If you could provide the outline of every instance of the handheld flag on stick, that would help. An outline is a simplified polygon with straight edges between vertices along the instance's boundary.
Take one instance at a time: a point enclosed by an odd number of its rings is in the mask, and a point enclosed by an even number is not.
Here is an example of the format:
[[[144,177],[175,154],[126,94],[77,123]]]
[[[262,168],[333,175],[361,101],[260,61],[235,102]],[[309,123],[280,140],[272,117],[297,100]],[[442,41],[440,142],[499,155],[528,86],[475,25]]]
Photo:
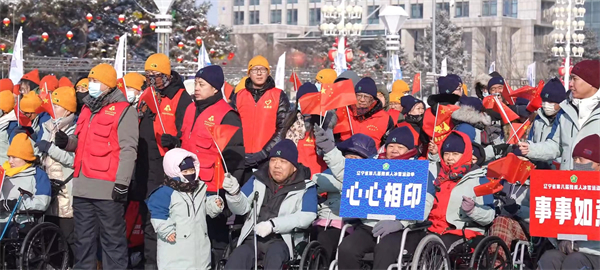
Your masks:
[[[293,71],[290,77],[289,81],[292,83],[293,83],[294,91],[298,91],[298,89],[302,84],[302,83],[299,78],[296,72],[294,71]]]
[[[309,93],[302,96],[298,101],[300,105],[302,115],[310,114],[313,115],[322,115],[321,98],[322,96],[320,92],[316,92],[314,93]]]
[[[49,91],[45,90],[40,92],[39,96],[42,101],[42,105],[39,107],[37,112],[38,114],[42,112],[43,111],[47,112],[53,119],[57,119],[56,118],[54,110],[53,103],[51,95],[52,95]]]
[[[117,87],[124,95],[127,99],[127,88],[124,76],[123,78],[119,78],[117,81]]]
[[[354,87],[351,80],[345,80],[332,84],[322,84],[321,89],[321,102],[323,111],[327,111],[352,105],[357,103],[356,95],[354,91]]]
[[[531,162],[519,159],[515,154],[510,153],[505,157],[489,163],[487,173],[487,178],[492,178],[498,180],[505,180],[512,184],[518,183],[516,182],[524,183],[529,176],[532,170],[535,169],[535,165]]]
[[[518,124],[514,123],[519,126],[518,127],[516,130],[516,134],[514,134],[508,139],[507,143],[510,144],[518,144],[518,143],[520,140],[526,133],[529,129],[530,125],[529,119],[527,119],[524,123],[520,124]],[[509,124],[513,125],[512,123]]]
[[[206,127],[210,134],[220,155],[222,163],[226,173],[228,173],[228,169],[225,162],[222,151],[223,151],[231,139],[235,134],[238,131],[239,127],[224,124],[220,125],[216,124],[210,127]],[[218,173],[215,171],[217,186],[219,187],[222,185],[223,177],[222,173]]]
[[[535,89],[532,94],[532,97],[526,109],[531,112],[533,112],[541,108],[542,104],[541,93],[545,83],[542,79]]]
[[[487,109],[491,109],[500,114],[504,123],[506,124],[511,122],[517,119],[519,119],[519,116],[513,111],[503,103],[495,96],[488,96],[483,99],[483,106]]]
[[[432,108],[427,109],[424,116],[423,124],[423,128],[426,134],[431,137],[431,139],[435,144],[439,144],[452,129],[453,125],[451,118],[453,112],[459,109],[460,107],[452,104],[448,105],[442,105],[438,104],[437,106],[435,116],[432,111]],[[435,140],[436,136],[437,132],[437,140]]]
[[[234,87],[227,82],[226,81],[223,85],[223,89],[222,89],[225,101],[227,102],[231,101],[229,99],[231,96],[234,89]]]
[[[152,95],[151,94],[157,112],[156,114],[158,115],[162,130],[164,135],[166,133],[160,111],[157,99],[156,98],[156,93],[154,87],[151,87]]]
[[[482,196],[494,194],[499,192],[503,190],[503,186],[500,182],[500,180],[490,179],[488,179],[490,182],[480,185],[474,187],[474,190],[475,196],[480,197]]]
[[[154,99],[155,99],[153,90],[149,87],[140,95],[140,103],[145,103],[150,110],[154,113],[157,114],[158,110],[158,106],[154,106]]]
[[[20,99],[17,99],[17,104],[14,109],[15,115],[16,113],[17,121],[18,125],[24,127],[31,127],[31,120],[26,116],[24,114],[20,109]]]
[[[413,80],[412,91],[412,93],[413,95],[421,91],[421,73],[416,73]]]
[[[507,101],[509,105],[515,105],[515,98],[514,100],[513,95],[514,91],[512,89],[504,79],[504,84],[503,89],[501,94],[504,99],[505,100]]]

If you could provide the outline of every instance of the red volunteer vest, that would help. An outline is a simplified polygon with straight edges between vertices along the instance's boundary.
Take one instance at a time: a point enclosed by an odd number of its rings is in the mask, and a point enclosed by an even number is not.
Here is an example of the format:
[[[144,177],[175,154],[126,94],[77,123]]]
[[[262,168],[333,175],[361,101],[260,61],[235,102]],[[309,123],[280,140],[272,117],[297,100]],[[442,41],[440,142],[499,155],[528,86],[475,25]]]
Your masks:
[[[182,94],[185,89],[180,89],[172,99],[170,99],[166,96],[161,98],[159,105],[159,109],[160,117],[157,115],[154,120],[153,125],[158,148],[162,157],[169,150],[164,148],[161,145],[161,137],[163,134],[163,125],[166,133],[177,137],[176,117],[175,113],[180,99]],[[151,89],[149,88],[144,91],[151,91]],[[149,104],[148,106],[154,106]],[[161,118],[162,119],[162,126],[161,123]]]
[[[194,123],[196,108],[194,102],[187,107],[184,119],[182,131],[182,148],[187,150],[197,155],[200,165],[199,178],[207,184],[207,191],[216,192],[221,189],[224,177],[224,171],[221,157],[213,140],[207,128],[221,123],[224,117],[228,112],[234,110],[228,103],[221,99],[201,112]]]
[[[236,100],[237,111],[240,115],[242,124],[245,150],[246,153],[255,153],[261,151],[275,133],[276,129],[277,114],[280,97],[282,90],[274,88],[266,90],[262,97],[256,103],[251,93],[246,88],[237,93]]]
[[[125,110],[130,104],[126,102],[117,102],[104,107],[97,113],[93,115],[88,107],[84,106],[78,120],[75,133],[78,137],[78,143],[74,163],[74,177],[79,177],[80,172],[87,177],[90,178],[115,182],[119,163],[120,148],[118,134],[118,127],[121,117]]]
[[[398,124],[398,120],[401,112],[397,110],[393,109],[389,109],[388,112],[388,114],[392,117],[393,121],[394,124]]]
[[[316,148],[314,138],[310,136],[310,132],[306,132],[304,139],[299,140],[297,145],[298,153],[298,161],[302,164],[307,167],[311,170],[311,175],[322,172],[328,168],[322,157],[318,156],[316,152]]]
[[[354,134],[362,133],[372,138],[375,142],[377,147],[380,147],[381,139],[386,132],[388,127],[389,119],[389,114],[383,110],[379,111],[369,118],[361,122],[357,121],[354,116],[352,111],[350,109],[350,117]],[[346,140],[352,136],[352,132],[343,132],[339,134],[341,135],[341,141]],[[336,113],[339,119],[347,119],[347,116],[344,116],[345,110],[338,110]],[[335,134],[335,128],[334,131]]]

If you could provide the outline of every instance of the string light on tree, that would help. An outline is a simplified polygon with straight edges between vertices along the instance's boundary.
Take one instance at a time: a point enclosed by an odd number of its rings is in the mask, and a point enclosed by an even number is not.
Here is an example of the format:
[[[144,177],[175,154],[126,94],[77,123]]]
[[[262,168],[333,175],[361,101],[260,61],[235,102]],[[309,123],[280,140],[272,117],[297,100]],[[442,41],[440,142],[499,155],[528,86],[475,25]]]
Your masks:
[[[180,55],[180,57],[179,55],[176,59],[178,63],[182,63],[182,62],[184,58],[184,57]]]
[[[6,47],[6,44],[2,43],[1,45],[0,43],[0,50],[4,51]]]
[[[197,36],[195,40],[196,44],[199,46],[201,46],[202,42],[202,38],[199,36]]]
[[[66,36],[70,41],[73,37],[73,35],[72,31],[68,31],[66,34]]]
[[[49,36],[48,33],[44,32],[41,36],[44,42],[48,40]]]
[[[26,21],[26,16],[25,15],[21,15],[20,18],[20,22],[23,23]]]
[[[152,31],[154,31],[156,28],[157,27],[155,23],[153,21],[149,26]]]
[[[10,23],[10,19],[8,18],[4,18],[3,21],[3,25],[4,23],[5,27],[9,27],[8,26]]]
[[[231,61],[234,57],[235,55],[232,51],[230,54],[229,52],[228,59],[229,60]]]
[[[93,15],[90,13],[89,12],[86,16],[86,19],[89,21],[87,22],[91,22],[93,19]]]
[[[133,24],[132,29],[134,36],[138,31],[139,28],[138,25],[134,25]]]
[[[215,52],[215,50],[211,48],[209,51],[210,54],[214,54]]]
[[[124,19],[126,19],[124,14],[120,14],[118,17],[119,22],[122,23],[126,20]]]
[[[178,44],[179,49],[183,49],[185,45],[184,44],[184,43],[180,41]]]

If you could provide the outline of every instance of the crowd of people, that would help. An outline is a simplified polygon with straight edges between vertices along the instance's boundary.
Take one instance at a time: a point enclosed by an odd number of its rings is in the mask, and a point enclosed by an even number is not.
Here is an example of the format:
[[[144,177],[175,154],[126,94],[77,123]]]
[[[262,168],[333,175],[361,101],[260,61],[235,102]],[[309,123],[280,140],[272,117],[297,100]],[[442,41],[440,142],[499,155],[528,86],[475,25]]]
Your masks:
[[[338,75],[333,69],[321,69],[313,80],[300,85],[293,100],[281,89],[276,88],[268,61],[260,55],[249,61],[247,74],[230,94],[223,91],[224,71],[217,65],[206,66],[195,74],[193,96],[186,91],[183,77],[172,69],[167,55],[153,54],[145,62],[145,74],[129,73],[119,80],[113,66],[103,63],[91,69],[88,75],[72,84],[69,79],[46,75],[41,80],[37,69],[27,73],[15,86],[10,79],[0,79],[0,160],[4,171],[0,215],[3,224],[10,223],[9,216],[13,208],[46,211],[47,220],[56,223],[67,238],[73,256],[72,269],[104,269],[127,269],[135,266],[128,254],[125,211],[131,202],[138,202],[144,236],[142,265],[146,269],[211,269],[221,260],[228,245],[230,224],[243,224],[224,269],[252,269],[258,259],[263,269],[279,269],[294,256],[293,242],[301,236],[296,230],[310,228],[312,238],[321,244],[329,262],[339,253],[338,269],[361,269],[361,261],[366,253],[373,253],[373,269],[385,269],[398,258],[403,229],[422,220],[359,220],[339,243],[341,230],[347,219],[340,217],[345,159],[428,160],[429,175],[424,217],[432,224],[427,230],[409,233],[403,253],[413,254],[420,240],[428,234],[438,234],[447,248],[462,238],[479,239],[486,233],[500,237],[508,245],[516,240],[526,240],[529,217],[529,181],[504,186],[503,193],[516,195],[500,199],[492,195],[476,196],[473,188],[487,182],[487,164],[512,153],[544,170],[600,171],[600,60],[584,60],[573,67],[568,90],[558,78],[550,78],[539,94],[542,106],[530,107],[532,100],[506,95],[505,82],[499,73],[478,75],[471,97],[461,78],[452,74],[438,79],[438,94],[428,96],[427,103],[409,94],[409,85],[401,80],[395,81],[390,92],[368,77],[361,77],[349,69]],[[600,242],[553,240],[554,249],[546,251],[538,261],[538,269],[600,269]],[[322,85],[351,80],[357,103],[327,113],[323,116],[304,114],[299,101],[302,96],[320,91]],[[502,114],[483,103],[488,96],[494,97],[519,116],[507,123]],[[513,139],[512,124],[531,122],[523,138]],[[439,124],[437,118],[453,105],[450,121]],[[20,213],[13,221],[21,225],[33,220],[26,215]],[[20,188],[30,192],[19,205]],[[481,225],[463,229],[466,223]],[[214,131],[227,127],[229,132]],[[224,136],[226,144],[217,144]]]

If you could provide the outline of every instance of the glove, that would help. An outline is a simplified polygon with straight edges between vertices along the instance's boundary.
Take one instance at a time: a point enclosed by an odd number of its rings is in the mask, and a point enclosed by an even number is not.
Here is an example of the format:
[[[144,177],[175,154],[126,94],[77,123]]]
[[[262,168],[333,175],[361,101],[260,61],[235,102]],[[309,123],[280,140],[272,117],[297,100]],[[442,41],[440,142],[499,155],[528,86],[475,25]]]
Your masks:
[[[120,184],[115,184],[115,185],[112,192],[112,197],[113,201],[118,202],[126,202],[127,200],[128,186],[127,186]]]
[[[180,142],[179,138],[176,137],[170,134],[162,134],[161,137],[161,143],[162,147],[169,149],[169,150],[175,148],[179,146]]]
[[[334,139],[332,131],[327,132],[322,128],[319,126],[315,125],[314,129],[315,129],[316,144],[318,148],[319,148],[325,152],[323,153],[327,153],[334,149],[335,147]]]
[[[558,249],[563,253],[567,255],[571,254],[571,253],[579,251],[578,250],[578,246],[576,242],[568,240],[560,240],[558,243]]]
[[[257,167],[261,162],[267,158],[267,153],[266,155],[264,150],[263,152],[261,149],[261,151],[251,154],[246,154],[245,157],[245,166],[248,168]]]
[[[495,145],[493,146],[494,152],[494,154],[498,156],[498,155],[503,156],[507,154],[510,145],[508,144],[498,144],[500,145]]]
[[[222,186],[225,191],[231,195],[236,195],[239,193],[240,187],[238,180],[229,173],[226,173],[223,181]]]
[[[1,200],[0,203],[0,213],[11,213],[12,211],[16,206],[18,200],[14,199],[10,200]]]
[[[378,236],[384,237],[389,234],[402,230],[404,227],[402,223],[398,220],[382,220],[377,223],[374,227],[372,231],[373,236],[376,237],[380,237]]]
[[[61,130],[60,130],[55,133],[55,139],[54,144],[61,149],[63,149],[64,150],[68,144],[69,140],[69,136]]]
[[[267,236],[272,233],[273,229],[273,225],[272,225],[271,221],[265,221],[258,223],[256,226],[255,231],[257,235],[263,238]]]
[[[51,147],[52,143],[45,140],[38,141],[35,145],[41,153],[48,153],[49,148]]]
[[[503,203],[503,209],[507,212],[512,215],[515,215],[520,208],[520,205],[516,203],[516,201],[515,200],[511,198],[507,198]]]
[[[19,126],[18,127],[13,130],[15,131],[13,131],[15,135],[21,133],[25,133],[29,136],[32,136],[30,135],[34,134],[34,130],[31,127]]]
[[[469,214],[472,212],[475,206],[475,203],[473,199],[465,196],[463,196],[463,199],[461,205],[462,210]]]

